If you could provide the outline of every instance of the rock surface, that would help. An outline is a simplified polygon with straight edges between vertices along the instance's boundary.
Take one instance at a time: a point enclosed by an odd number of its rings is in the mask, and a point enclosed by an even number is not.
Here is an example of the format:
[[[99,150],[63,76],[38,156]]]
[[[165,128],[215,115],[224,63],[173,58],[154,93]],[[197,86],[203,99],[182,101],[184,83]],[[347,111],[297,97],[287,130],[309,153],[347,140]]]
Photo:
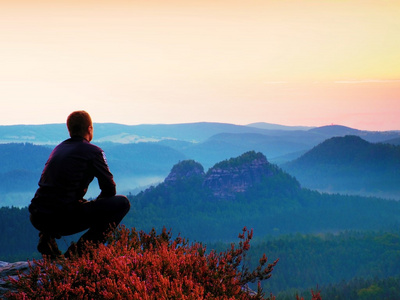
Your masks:
[[[203,185],[211,190],[214,196],[219,199],[229,200],[235,198],[236,194],[245,192],[253,186],[259,183],[264,179],[274,175],[273,169],[271,168],[269,163],[264,155],[260,153],[248,152],[239,157],[217,164],[207,172]]]
[[[4,294],[9,291],[11,291],[11,286],[8,280],[9,277],[14,278],[18,278],[18,274],[20,274],[25,273],[29,271],[29,264],[27,261],[23,261],[11,263],[0,261],[0,299],[5,299]]]
[[[180,162],[173,167],[170,173],[166,178],[164,182],[164,186],[173,186],[183,181],[193,184],[200,181],[203,188],[211,191],[213,198],[219,200],[230,200],[235,199],[237,194],[245,192],[250,188],[256,185],[266,178],[273,176],[276,171],[267,160],[263,154],[250,151],[236,158],[232,158],[216,164],[205,173],[202,165],[192,160],[188,160]]]
[[[178,181],[196,177],[203,178],[205,174],[203,166],[193,160],[186,160],[181,162],[180,162],[174,166],[169,174],[166,178],[164,182],[164,183],[168,185],[168,184],[172,185],[176,183]]]

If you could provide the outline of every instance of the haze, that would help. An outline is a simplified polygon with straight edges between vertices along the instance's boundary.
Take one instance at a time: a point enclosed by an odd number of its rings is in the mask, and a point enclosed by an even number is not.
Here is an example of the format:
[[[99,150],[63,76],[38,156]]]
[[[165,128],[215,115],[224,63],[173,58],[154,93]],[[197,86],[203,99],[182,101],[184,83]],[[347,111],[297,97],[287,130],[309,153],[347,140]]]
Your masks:
[[[79,109],[87,109],[95,122],[109,122],[129,124],[182,123],[203,121],[242,124],[262,122],[290,125],[318,126],[336,124],[367,130],[400,130],[400,1],[294,1],[225,1],[135,1],[88,1],[27,1],[16,1],[1,2],[0,17],[0,73],[1,125],[63,123],[70,112]]]

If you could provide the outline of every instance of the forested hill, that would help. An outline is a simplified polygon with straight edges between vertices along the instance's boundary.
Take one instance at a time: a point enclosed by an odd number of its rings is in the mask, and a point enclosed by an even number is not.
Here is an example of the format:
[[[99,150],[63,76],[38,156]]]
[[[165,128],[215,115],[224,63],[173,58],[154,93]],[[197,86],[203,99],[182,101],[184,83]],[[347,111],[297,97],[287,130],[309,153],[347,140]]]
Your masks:
[[[390,144],[376,143],[371,143],[364,140],[357,136],[333,137],[318,145],[297,159],[289,163],[283,164],[282,168],[297,178],[304,186],[325,191],[332,191],[345,193],[362,193],[380,195],[386,197],[398,197],[400,190],[400,146]]]
[[[271,188],[270,193],[282,192],[282,195],[287,194],[288,190],[297,190],[300,186],[298,182],[289,175],[283,172],[275,165],[269,163],[263,154],[250,151],[236,158],[232,158],[218,163],[204,173],[204,168],[198,163],[192,160],[183,161],[175,165],[161,186],[165,186],[175,188],[181,191],[181,186],[186,186],[189,182],[193,182],[194,186],[198,185],[199,192],[204,193],[204,200],[208,199],[213,201],[222,200],[232,200],[237,199],[257,188],[262,184],[269,183]],[[276,180],[281,177],[281,186]]]
[[[282,233],[307,232],[334,232],[346,230],[370,230],[384,229],[400,224],[400,203],[374,198],[323,194],[300,187],[298,181],[275,165],[268,162],[261,153],[249,152],[239,157],[218,163],[205,174],[200,164],[193,161],[183,161],[174,166],[170,174],[164,182],[131,197],[132,209],[125,221],[147,231],[154,227],[159,230],[164,226],[191,239],[206,241],[224,239],[234,239],[243,226],[253,228],[258,235],[278,235]]]
[[[0,197],[0,206],[7,205],[11,205],[19,206],[22,204],[27,204],[37,187],[37,183],[45,163],[51,151],[51,148],[44,146],[35,145],[26,143],[12,143],[10,144],[0,144]],[[15,193],[19,195],[23,193],[31,193],[24,199],[16,200],[8,202],[5,198],[8,193]]]

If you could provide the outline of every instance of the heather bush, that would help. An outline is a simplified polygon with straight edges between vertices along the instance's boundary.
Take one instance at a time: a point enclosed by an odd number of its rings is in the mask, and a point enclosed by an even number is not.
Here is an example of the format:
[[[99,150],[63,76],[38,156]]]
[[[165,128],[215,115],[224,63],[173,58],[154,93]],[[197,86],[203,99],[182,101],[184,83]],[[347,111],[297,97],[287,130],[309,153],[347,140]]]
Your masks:
[[[313,292],[315,291],[311,290],[311,296],[312,296],[311,300],[322,300],[322,296],[321,296],[319,291],[317,292]],[[304,298],[302,297],[300,298],[297,294],[296,296],[296,300],[304,300]]]
[[[207,252],[205,246],[200,243],[190,243],[179,237],[173,240],[170,233],[165,228],[160,235],[153,230],[148,234],[142,231],[138,232],[134,229],[119,227],[105,245],[97,245],[87,244],[82,255],[67,259],[61,258],[53,261],[47,258],[35,261],[31,265],[29,273],[10,280],[17,292],[11,292],[6,295],[8,299],[222,299],[266,299],[259,283],[257,292],[253,292],[246,288],[248,283],[268,279],[274,267],[278,261],[268,264],[265,254],[260,260],[258,267],[250,271],[244,262],[246,254],[250,247],[252,232],[244,228],[239,237],[240,241],[237,246],[233,244],[227,251],[219,253],[212,251]]]

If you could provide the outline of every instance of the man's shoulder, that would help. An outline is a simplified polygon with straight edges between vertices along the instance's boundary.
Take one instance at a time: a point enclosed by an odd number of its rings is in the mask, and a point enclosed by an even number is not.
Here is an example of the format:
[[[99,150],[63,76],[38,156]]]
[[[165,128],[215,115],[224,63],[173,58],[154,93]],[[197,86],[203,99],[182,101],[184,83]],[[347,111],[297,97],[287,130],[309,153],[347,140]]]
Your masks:
[[[102,153],[103,151],[100,147],[87,141],[86,139],[77,137],[73,137],[64,141],[62,144],[64,143],[69,144],[74,144],[85,151],[91,152]]]
[[[99,153],[103,152],[102,148],[101,148],[98,146],[87,141],[88,140],[83,140],[83,142],[82,142],[85,148],[89,149],[94,152],[101,152]]]

